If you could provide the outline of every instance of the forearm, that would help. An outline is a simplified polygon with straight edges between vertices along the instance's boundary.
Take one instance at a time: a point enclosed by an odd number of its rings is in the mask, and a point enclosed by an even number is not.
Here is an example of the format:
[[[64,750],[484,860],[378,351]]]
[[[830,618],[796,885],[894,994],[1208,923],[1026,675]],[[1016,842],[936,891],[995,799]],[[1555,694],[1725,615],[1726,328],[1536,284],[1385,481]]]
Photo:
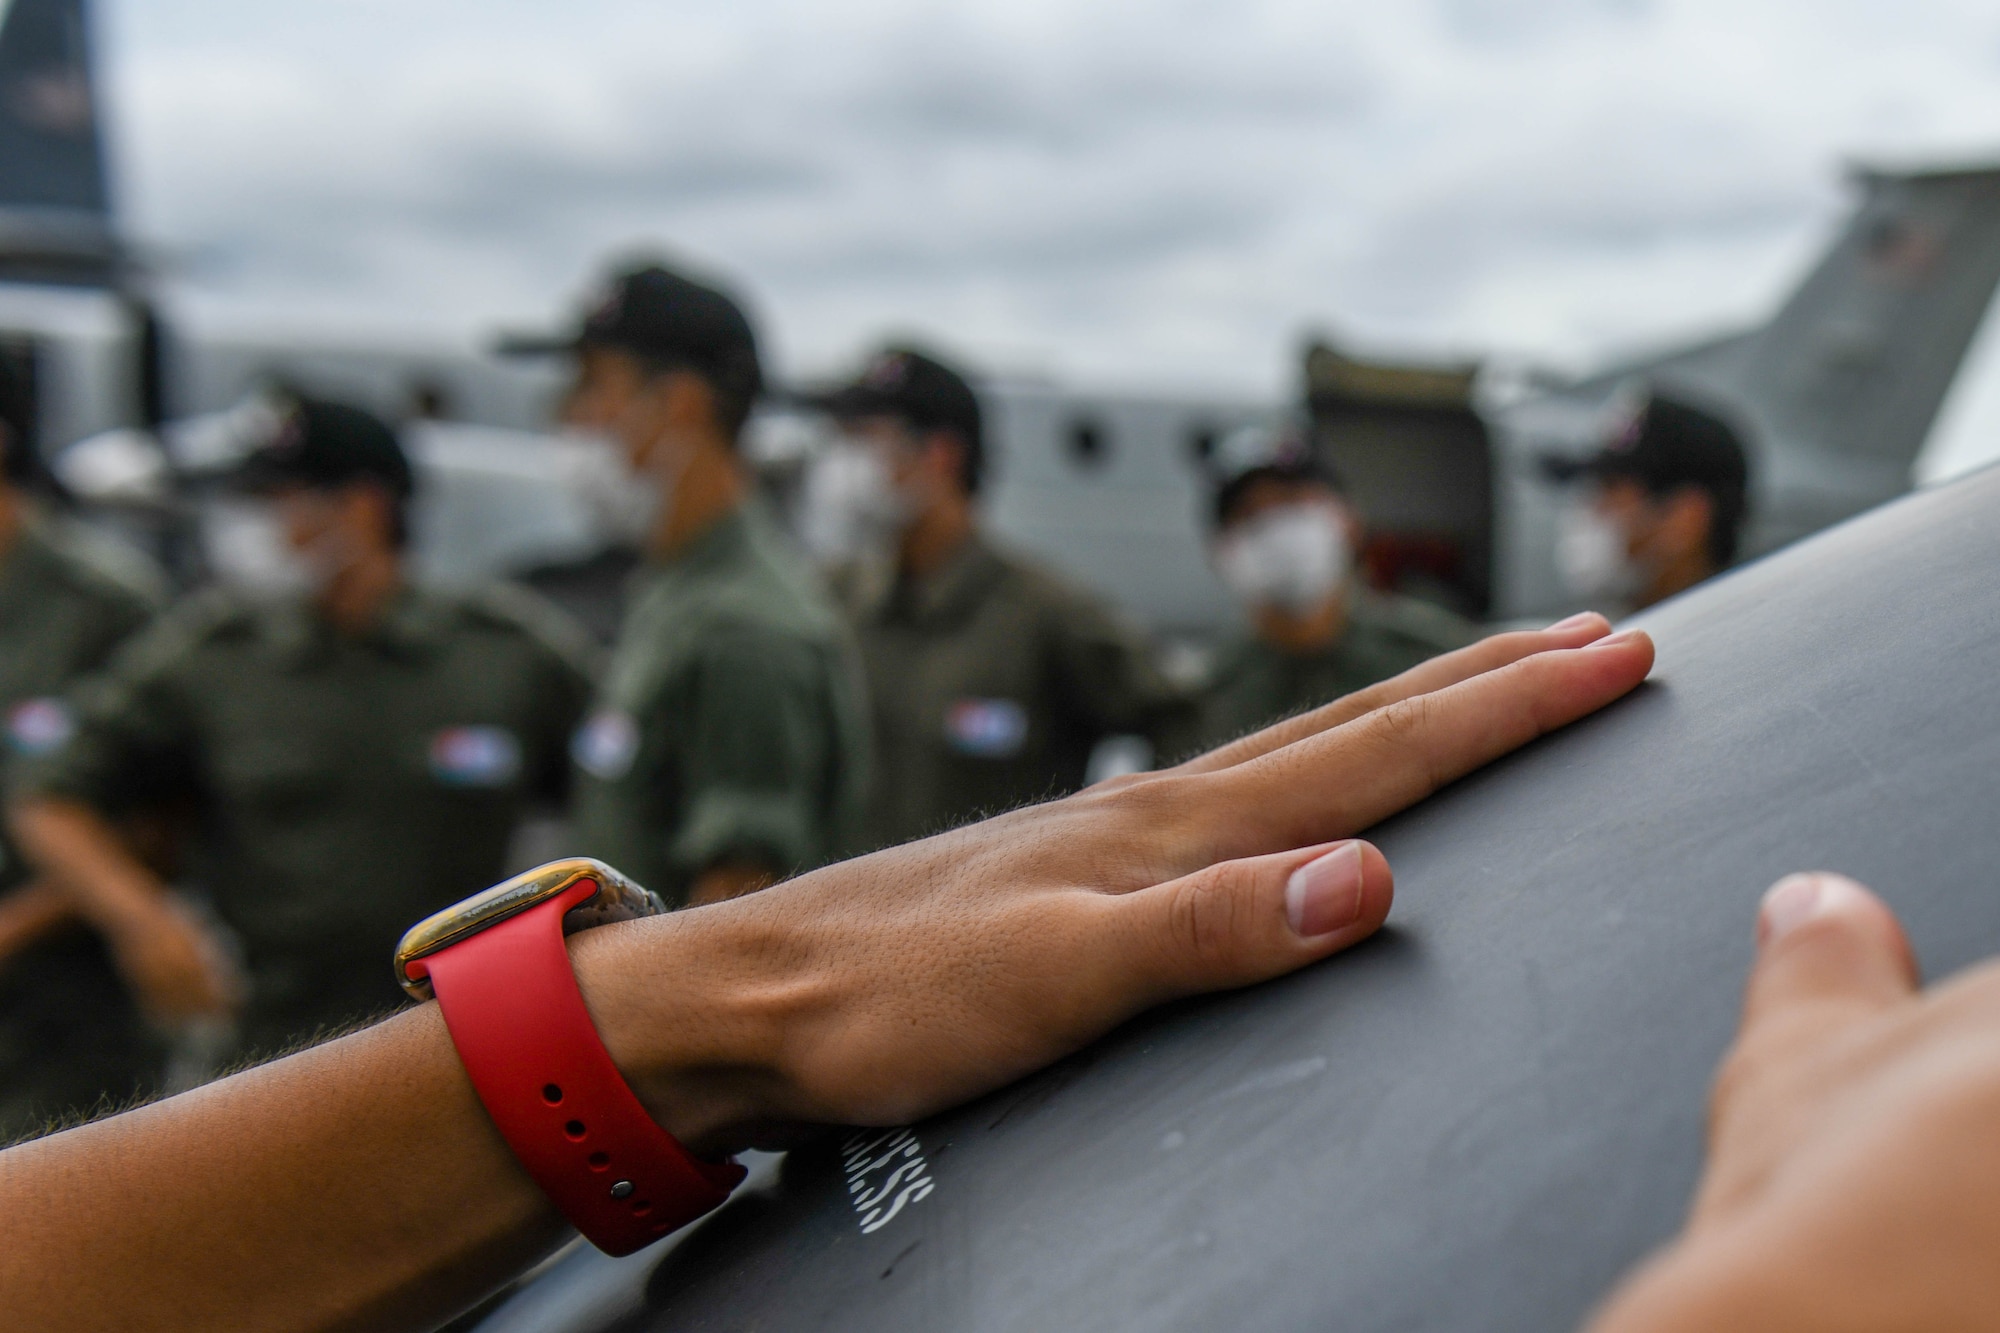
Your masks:
[[[72,917],[72,910],[65,894],[46,881],[38,880],[21,886],[0,897],[0,966],[15,955],[31,946]]]
[[[14,1325],[52,1330],[221,1328],[289,1333],[328,1329],[429,1329],[516,1275],[568,1234],[564,1223],[517,1164],[477,1100],[434,1003],[357,1033],[162,1102],[0,1153],[0,1214],[36,1218],[36,1226],[14,1228],[0,1254],[0,1305]],[[660,1122],[696,1148],[735,1147],[756,1115],[735,1074],[712,1072],[715,1046],[736,1050],[747,1034],[734,987],[705,964],[682,922],[662,920],[578,935],[570,945],[587,1006],[615,1059]]]
[[[485,1119],[433,1005],[376,1027],[137,1111],[0,1153],[0,1197],[9,1216],[37,1218],[36,1226],[14,1228],[0,1259],[0,1299],[21,1326],[55,1330],[113,1328],[284,1330],[428,1328],[502,1281],[560,1238],[561,1226]]]
[[[30,798],[9,806],[9,825],[27,858],[68,896],[75,910],[101,929],[111,931],[152,905],[165,888],[156,875],[129,851],[116,829],[102,815],[83,803],[59,798]]]

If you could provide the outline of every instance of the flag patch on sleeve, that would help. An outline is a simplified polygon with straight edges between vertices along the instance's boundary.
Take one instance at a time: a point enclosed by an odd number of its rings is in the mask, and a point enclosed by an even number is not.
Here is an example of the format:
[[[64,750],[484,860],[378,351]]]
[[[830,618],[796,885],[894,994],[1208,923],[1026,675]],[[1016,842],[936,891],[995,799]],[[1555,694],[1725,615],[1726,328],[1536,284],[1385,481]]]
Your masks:
[[[950,705],[946,717],[946,735],[951,747],[961,753],[979,758],[1004,759],[1018,754],[1026,741],[1028,718],[1025,708],[1015,700],[994,698],[961,698]]]
[[[492,725],[469,725],[442,729],[433,735],[429,748],[430,769],[436,779],[447,786],[488,788],[505,786],[516,778],[521,769],[521,748],[514,734],[506,728]]]
[[[630,714],[618,709],[603,709],[592,715],[574,734],[571,749],[573,759],[583,771],[601,780],[614,781],[624,776],[630,769],[638,751],[639,735],[636,721]]]
[[[38,697],[22,701],[8,711],[6,719],[7,742],[14,753],[29,756],[46,755],[59,749],[69,741],[76,729],[73,712],[63,700],[51,697]]]

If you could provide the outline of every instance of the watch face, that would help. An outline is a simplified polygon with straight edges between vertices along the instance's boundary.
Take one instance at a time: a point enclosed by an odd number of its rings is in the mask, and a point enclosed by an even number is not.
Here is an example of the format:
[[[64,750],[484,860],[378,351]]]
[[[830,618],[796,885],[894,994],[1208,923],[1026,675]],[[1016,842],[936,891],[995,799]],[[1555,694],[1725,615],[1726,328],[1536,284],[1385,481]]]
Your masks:
[[[590,881],[595,889],[564,914],[563,925],[565,935],[596,926],[662,913],[666,909],[659,898],[606,864],[584,857],[548,863],[480,892],[416,924],[404,936],[396,949],[394,966],[398,983],[416,999],[429,999],[432,993],[428,977],[412,977],[409,964],[455,945],[488,926],[571,891],[582,881]]]

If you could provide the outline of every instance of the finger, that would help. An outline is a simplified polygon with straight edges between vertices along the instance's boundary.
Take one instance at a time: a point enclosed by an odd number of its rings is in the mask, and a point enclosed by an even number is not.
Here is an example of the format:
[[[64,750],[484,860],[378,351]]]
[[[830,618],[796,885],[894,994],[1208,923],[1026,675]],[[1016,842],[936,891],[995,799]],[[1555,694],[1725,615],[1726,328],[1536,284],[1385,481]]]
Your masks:
[[[1431,693],[1542,652],[1581,647],[1608,634],[1610,626],[1605,617],[1588,611],[1538,631],[1519,631],[1493,635],[1461,649],[1428,660],[1392,678],[1305,713],[1297,715],[1186,761],[1172,771],[1187,773],[1210,772],[1240,764],[1344,724],[1377,709],[1417,695]]]
[[[1806,1040],[1871,1016],[1910,996],[1917,986],[1917,971],[1907,938],[1892,911],[1859,883],[1840,875],[1823,872],[1788,876],[1766,892],[1758,917],[1759,952],[1748,983],[1740,1042],[1782,1029],[1788,1040]]]
[[[1118,952],[1136,971],[1135,988],[1145,1006],[1181,995],[1242,986],[1275,977],[1346,948],[1374,934],[1387,918],[1393,895],[1393,875],[1379,850],[1363,841],[1343,842],[1217,864],[1175,880],[1133,893],[1101,899],[1127,936],[1127,946]]]
[[[1653,642],[1641,631],[1627,631],[1579,649],[1540,653],[1428,694],[1414,696],[1255,760],[1200,779],[1217,789],[1186,792],[1196,865],[1349,837],[1420,800],[1467,773],[1630,692],[1645,678],[1654,660]]]

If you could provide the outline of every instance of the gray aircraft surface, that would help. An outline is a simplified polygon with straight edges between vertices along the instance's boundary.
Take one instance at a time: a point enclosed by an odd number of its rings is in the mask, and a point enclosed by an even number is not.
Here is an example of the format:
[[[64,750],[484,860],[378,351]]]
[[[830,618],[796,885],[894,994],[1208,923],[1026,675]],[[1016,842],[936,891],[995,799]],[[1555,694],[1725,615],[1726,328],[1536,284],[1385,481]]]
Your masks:
[[[1710,1077],[1735,1028],[1761,890],[1787,871],[1832,867],[1875,885],[1902,916],[1933,977],[1999,952],[2000,722],[1989,684],[2000,643],[2000,467],[1893,502],[1651,609],[1636,620],[1660,645],[1653,680],[1623,702],[1534,744],[1368,832],[1396,870],[1396,905],[1380,937],[1288,979],[1150,1014],[1049,1070],[917,1125],[837,1133],[781,1159],[762,1158],[736,1199],[657,1249],[616,1261],[583,1247],[568,1253],[487,1318],[483,1333],[660,1333],[692,1329],[957,1330],[967,1333],[1239,1329],[1523,1333],[1575,1328],[1621,1273],[1678,1229],[1697,1175]]]
[[[1570,381],[1457,367],[1384,366],[1316,346],[1306,354],[1302,403],[1089,392],[1047,382],[995,379],[983,388],[993,429],[989,522],[1007,541],[1100,589],[1158,631],[1199,640],[1234,624],[1236,613],[1206,560],[1207,450],[1231,426],[1304,410],[1370,522],[1366,567],[1375,582],[1432,597],[1476,617],[1508,621],[1571,609],[1552,558],[1561,494],[1540,473],[1541,455],[1587,450],[1633,390],[1652,383],[1709,401],[1749,430],[1753,511],[1745,554],[1761,553],[1900,493],[2000,276],[2000,170],[1857,172],[1858,206],[1831,248],[1766,325]],[[371,406],[394,419],[423,418],[411,438],[426,484],[415,554],[431,578],[462,582],[556,564],[588,567],[606,541],[588,501],[592,465],[546,435],[556,371],[460,350],[209,336],[161,318],[172,287],[119,239],[96,108],[86,0],[13,0],[0,19],[0,353],[35,378],[42,445],[77,492],[159,541],[164,511],[191,516],[178,481],[221,462],[230,440],[225,413],[274,378]],[[761,414],[752,453],[781,483],[815,447],[816,431],[780,404]],[[561,585],[589,602],[589,580]]]

